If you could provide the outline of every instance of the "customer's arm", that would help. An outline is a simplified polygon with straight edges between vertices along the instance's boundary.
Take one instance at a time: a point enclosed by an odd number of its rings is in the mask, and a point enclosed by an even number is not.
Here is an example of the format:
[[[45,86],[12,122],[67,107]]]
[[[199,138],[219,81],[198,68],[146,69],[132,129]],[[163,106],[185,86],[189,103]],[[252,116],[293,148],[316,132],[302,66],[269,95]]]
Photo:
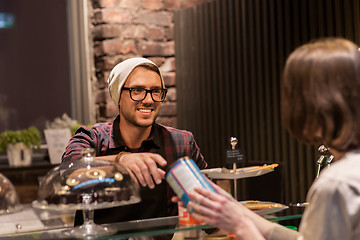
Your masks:
[[[199,220],[215,226],[225,231],[236,235],[238,239],[288,239],[296,239],[299,235],[297,232],[284,228],[267,220],[255,213],[245,207],[226,192],[218,186],[212,183],[217,193],[201,188],[195,188],[195,191],[190,193],[190,197],[192,200],[187,207],[193,208],[194,210],[193,216]]]

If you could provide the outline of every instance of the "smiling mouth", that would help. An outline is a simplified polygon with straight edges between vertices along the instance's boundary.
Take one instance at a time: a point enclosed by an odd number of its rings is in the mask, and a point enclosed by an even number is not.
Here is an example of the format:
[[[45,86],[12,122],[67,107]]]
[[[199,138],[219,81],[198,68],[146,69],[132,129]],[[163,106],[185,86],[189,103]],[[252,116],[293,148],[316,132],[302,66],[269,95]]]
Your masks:
[[[154,110],[152,109],[139,109],[137,110],[143,113],[150,113]]]

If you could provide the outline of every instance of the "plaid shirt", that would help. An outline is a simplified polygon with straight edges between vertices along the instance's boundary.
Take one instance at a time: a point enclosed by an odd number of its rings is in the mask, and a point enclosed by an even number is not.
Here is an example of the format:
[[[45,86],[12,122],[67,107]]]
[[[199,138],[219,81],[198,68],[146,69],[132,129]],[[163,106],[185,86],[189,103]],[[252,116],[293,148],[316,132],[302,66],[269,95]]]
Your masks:
[[[70,140],[62,159],[63,162],[79,160],[82,157],[81,152],[83,148],[94,148],[96,152],[96,156],[114,155],[122,151],[135,152],[148,152],[160,154],[168,163],[164,169],[166,171],[170,169],[173,162],[182,157],[188,156],[190,158],[202,169],[206,168],[207,164],[198,147],[191,132],[161,125],[156,123],[153,124],[152,130],[148,139],[142,142],[141,148],[135,149],[131,149],[124,145],[121,136],[119,126],[119,116],[111,123],[97,123],[90,129],[88,129],[84,126],[80,127],[75,134]],[[167,187],[167,209],[168,215],[173,215],[177,214],[177,206],[170,200],[174,193],[168,184]]]

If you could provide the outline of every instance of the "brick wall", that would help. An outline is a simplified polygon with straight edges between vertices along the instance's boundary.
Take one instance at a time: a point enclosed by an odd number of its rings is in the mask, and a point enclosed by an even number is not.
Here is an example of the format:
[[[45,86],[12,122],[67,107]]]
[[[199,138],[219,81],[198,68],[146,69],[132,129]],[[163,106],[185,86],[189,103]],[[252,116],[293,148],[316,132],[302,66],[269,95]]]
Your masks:
[[[96,98],[96,120],[99,122],[106,121],[110,121],[118,114],[118,110],[108,94],[106,81],[111,70],[116,64],[130,57],[140,56],[148,58],[156,63],[161,69],[168,92],[167,98],[162,107],[157,121],[166,125],[177,127],[176,80],[174,30],[174,11],[179,9],[193,6],[209,0],[89,0],[91,3],[92,8],[89,12],[91,17],[90,32],[92,36],[95,67],[97,81],[95,94]]]

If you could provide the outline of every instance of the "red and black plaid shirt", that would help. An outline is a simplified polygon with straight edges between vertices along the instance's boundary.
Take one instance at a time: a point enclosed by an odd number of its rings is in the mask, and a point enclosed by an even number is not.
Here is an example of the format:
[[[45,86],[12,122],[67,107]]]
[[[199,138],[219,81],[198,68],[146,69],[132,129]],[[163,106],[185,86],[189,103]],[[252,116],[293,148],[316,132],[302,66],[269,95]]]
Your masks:
[[[96,123],[90,130],[84,126],[80,127],[75,134],[70,140],[62,159],[62,162],[79,160],[82,157],[81,152],[83,148],[94,148],[96,152],[96,156],[114,155],[122,151],[137,152],[148,152],[160,154],[168,163],[164,170],[167,171],[176,160],[182,157],[188,156],[190,158],[202,169],[206,168],[207,164],[198,147],[191,132],[177,129],[154,123],[149,138],[142,142],[140,149],[131,149],[124,145],[120,134],[119,125],[119,116],[111,123]],[[176,206],[170,200],[174,194],[169,185],[167,187],[167,209],[168,215],[174,215],[178,212]],[[146,216],[142,218],[153,217],[161,217],[159,216]]]

